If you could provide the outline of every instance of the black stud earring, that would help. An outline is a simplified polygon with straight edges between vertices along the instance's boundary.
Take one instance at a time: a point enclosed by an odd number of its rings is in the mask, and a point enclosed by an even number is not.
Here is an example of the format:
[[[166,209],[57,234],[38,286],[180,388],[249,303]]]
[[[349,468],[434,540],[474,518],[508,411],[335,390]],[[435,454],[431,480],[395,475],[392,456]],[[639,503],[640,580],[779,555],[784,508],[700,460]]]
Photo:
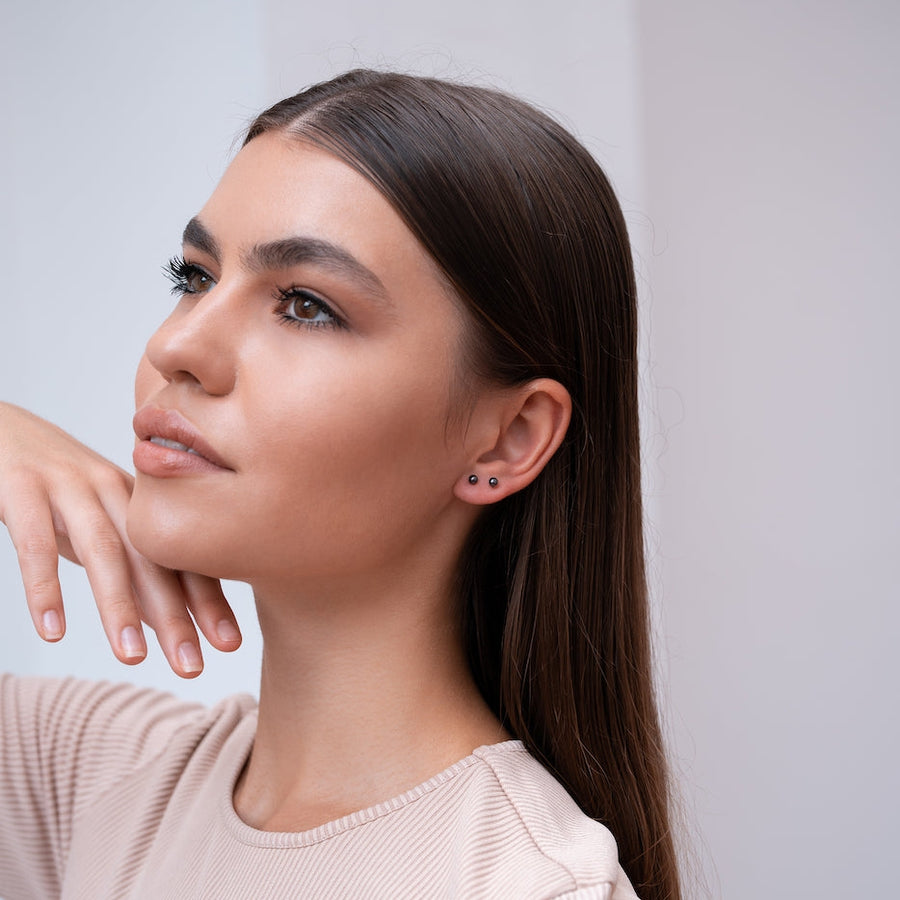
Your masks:
[[[469,483],[473,485],[477,484],[478,482],[478,478],[477,474],[471,474],[468,478]]]
[[[492,488],[496,488],[497,487],[499,483],[497,478],[495,477],[490,477],[488,482],[489,484]]]

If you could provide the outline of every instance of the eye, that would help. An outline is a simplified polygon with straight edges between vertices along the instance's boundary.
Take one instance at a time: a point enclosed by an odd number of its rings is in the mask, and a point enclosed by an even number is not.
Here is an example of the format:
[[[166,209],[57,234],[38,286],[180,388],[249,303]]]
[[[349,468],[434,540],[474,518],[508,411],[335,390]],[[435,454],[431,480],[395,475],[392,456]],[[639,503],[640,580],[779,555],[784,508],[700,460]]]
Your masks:
[[[172,293],[178,295],[206,293],[215,285],[215,279],[204,269],[179,257],[173,257],[164,268],[165,275],[173,284]]]
[[[342,327],[343,324],[324,301],[309,291],[294,288],[279,292],[277,306],[281,321],[298,326],[323,327]]]

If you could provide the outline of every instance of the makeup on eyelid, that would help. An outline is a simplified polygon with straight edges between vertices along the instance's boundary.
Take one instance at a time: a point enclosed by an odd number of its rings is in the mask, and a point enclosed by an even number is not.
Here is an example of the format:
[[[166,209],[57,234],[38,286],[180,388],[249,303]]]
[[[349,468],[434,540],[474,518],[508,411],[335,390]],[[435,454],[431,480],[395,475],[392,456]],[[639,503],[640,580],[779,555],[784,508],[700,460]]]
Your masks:
[[[300,286],[293,286],[289,288],[276,288],[274,292],[276,303],[276,314],[282,323],[303,327],[346,327],[342,318],[334,312],[331,306],[314,292]],[[215,286],[216,280],[205,268],[182,257],[172,257],[164,268],[165,275],[172,283],[171,292],[177,296],[205,294]],[[296,308],[299,301],[300,309]]]
[[[306,235],[294,235],[254,244],[250,249],[240,254],[241,266],[249,272],[256,272],[285,270],[300,266],[309,266],[334,274],[352,282],[378,302],[390,306],[390,298],[378,276],[358,259],[346,247],[318,236]],[[201,220],[195,216],[189,222],[185,229],[182,240],[185,246],[194,247],[217,262],[221,262],[221,252],[218,240]]]

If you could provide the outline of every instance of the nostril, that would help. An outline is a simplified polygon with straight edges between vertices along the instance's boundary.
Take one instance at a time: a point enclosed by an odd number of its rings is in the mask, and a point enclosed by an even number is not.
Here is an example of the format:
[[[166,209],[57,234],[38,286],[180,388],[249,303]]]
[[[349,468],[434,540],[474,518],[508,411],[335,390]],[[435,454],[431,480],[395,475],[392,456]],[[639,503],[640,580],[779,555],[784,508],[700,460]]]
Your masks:
[[[165,382],[195,385],[211,395],[227,394],[232,389],[234,382],[235,329],[210,293],[189,306],[179,305],[148,342],[145,355],[148,363]]]

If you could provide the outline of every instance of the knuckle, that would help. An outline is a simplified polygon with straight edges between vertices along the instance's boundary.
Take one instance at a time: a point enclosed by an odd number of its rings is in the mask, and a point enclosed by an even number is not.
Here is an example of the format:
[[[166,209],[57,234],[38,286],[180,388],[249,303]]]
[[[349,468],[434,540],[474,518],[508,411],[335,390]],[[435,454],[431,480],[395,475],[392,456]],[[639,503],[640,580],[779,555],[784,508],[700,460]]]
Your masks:
[[[58,593],[59,589],[57,579],[46,577],[31,577],[25,582],[26,594],[30,603],[38,607],[42,607],[51,604],[55,604],[58,598]]]
[[[101,616],[108,621],[113,618],[123,620],[127,619],[140,618],[135,613],[135,605],[133,599],[118,592],[106,593],[103,597],[97,596],[97,605],[101,613]]]
[[[157,623],[155,627],[159,630],[170,632],[193,630],[193,625],[192,621],[186,612],[182,613],[173,611],[167,611],[156,617]]]
[[[3,509],[3,520],[6,521],[9,514],[14,510],[23,511],[33,508],[36,503],[40,503],[45,494],[42,482],[38,479],[28,470],[15,469],[5,470],[3,479],[0,483],[0,505]]]
[[[113,532],[98,532],[93,535],[90,544],[90,552],[93,557],[104,559],[114,558],[118,559],[124,555],[121,539]]]
[[[82,555],[93,560],[124,559],[125,553],[121,537],[107,518],[97,515],[93,515],[86,524],[85,531],[87,537],[81,541],[82,547]]]
[[[24,535],[13,542],[20,562],[26,565],[33,565],[44,560],[56,560],[57,552],[55,538],[33,532]]]

